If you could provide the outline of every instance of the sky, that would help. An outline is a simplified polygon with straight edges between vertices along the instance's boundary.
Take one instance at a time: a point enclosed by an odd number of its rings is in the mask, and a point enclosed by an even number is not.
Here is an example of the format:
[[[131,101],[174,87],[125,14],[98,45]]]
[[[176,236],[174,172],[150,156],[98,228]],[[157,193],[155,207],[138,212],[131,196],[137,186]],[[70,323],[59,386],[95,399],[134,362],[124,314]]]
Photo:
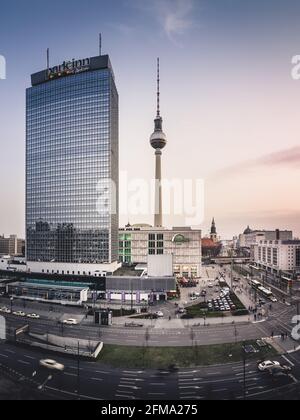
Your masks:
[[[59,64],[67,59],[88,57],[98,55],[98,32],[103,35],[103,53],[110,54],[120,97],[120,171],[128,173],[129,179],[141,178],[152,179],[154,175],[154,154],[148,140],[153,130],[156,101],[156,57],[161,59],[161,108],[168,144],[163,153],[163,177],[170,179],[203,179],[205,184],[204,205],[206,218],[198,224],[207,235],[212,217],[215,217],[219,234],[224,238],[230,238],[244,230],[247,225],[259,229],[293,229],[296,236],[300,236],[300,202],[299,187],[300,165],[300,144],[298,130],[300,118],[300,82],[291,77],[292,57],[300,54],[300,2],[296,0],[161,0],[92,0],[85,1],[71,0],[44,2],[33,0],[1,1],[0,16],[0,55],[5,56],[7,79],[0,82],[0,233],[24,235],[25,135],[25,89],[30,86],[30,74],[46,68],[46,48],[50,48],[52,66]],[[151,216],[144,218],[123,214],[120,223],[153,222]],[[167,226],[182,225],[185,220],[171,215],[164,220]]]

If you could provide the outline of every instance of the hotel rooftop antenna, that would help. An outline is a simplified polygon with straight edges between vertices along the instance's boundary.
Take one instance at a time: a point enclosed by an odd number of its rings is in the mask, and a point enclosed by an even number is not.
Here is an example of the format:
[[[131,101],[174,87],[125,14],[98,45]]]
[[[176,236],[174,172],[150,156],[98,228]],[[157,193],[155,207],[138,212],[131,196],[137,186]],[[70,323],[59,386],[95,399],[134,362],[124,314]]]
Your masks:
[[[50,51],[48,47],[47,49],[47,74],[49,77],[50,69]]]
[[[99,36],[99,56],[103,55],[102,54],[102,33],[100,33]]]

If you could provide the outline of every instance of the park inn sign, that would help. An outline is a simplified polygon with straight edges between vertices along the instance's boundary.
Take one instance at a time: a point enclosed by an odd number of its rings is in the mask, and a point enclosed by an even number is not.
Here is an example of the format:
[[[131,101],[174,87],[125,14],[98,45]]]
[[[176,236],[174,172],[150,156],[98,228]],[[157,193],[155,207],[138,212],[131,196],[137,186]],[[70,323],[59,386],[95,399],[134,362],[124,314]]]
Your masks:
[[[80,72],[88,71],[90,68],[90,60],[91,59],[87,58],[86,59],[82,59],[78,60],[73,59],[72,61],[64,61],[61,65],[53,67],[48,69],[48,75],[49,79],[53,79],[53,78],[65,76],[73,74],[82,73]]]

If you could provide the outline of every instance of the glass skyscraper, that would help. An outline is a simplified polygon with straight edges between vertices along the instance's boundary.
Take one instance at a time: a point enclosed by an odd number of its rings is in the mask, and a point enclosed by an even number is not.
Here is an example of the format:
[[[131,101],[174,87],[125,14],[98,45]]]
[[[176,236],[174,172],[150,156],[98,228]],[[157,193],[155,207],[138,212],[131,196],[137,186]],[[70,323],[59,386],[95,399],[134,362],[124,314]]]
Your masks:
[[[31,271],[60,274],[92,275],[102,270],[112,271],[118,260],[118,229],[119,225],[118,206],[119,163],[118,126],[119,115],[118,96],[112,69],[108,55],[70,62],[32,75],[32,87],[26,91],[26,206],[27,256],[28,266]]]

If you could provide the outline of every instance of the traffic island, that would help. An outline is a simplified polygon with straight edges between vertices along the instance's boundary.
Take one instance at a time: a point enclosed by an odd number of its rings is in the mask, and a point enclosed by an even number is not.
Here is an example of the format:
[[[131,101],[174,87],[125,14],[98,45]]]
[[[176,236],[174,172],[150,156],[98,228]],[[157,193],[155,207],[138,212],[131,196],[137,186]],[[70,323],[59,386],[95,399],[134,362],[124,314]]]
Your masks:
[[[147,369],[158,369],[171,370],[182,368],[189,368],[213,365],[234,363],[243,361],[245,357],[249,360],[257,360],[257,361],[269,359],[278,356],[278,352],[271,346],[260,347],[256,341],[248,341],[238,343],[204,346],[182,347],[178,348],[172,347],[159,348],[149,347],[133,347],[109,345],[105,345],[98,360],[99,363],[118,368]],[[244,348],[253,348],[255,352],[246,354]]]

